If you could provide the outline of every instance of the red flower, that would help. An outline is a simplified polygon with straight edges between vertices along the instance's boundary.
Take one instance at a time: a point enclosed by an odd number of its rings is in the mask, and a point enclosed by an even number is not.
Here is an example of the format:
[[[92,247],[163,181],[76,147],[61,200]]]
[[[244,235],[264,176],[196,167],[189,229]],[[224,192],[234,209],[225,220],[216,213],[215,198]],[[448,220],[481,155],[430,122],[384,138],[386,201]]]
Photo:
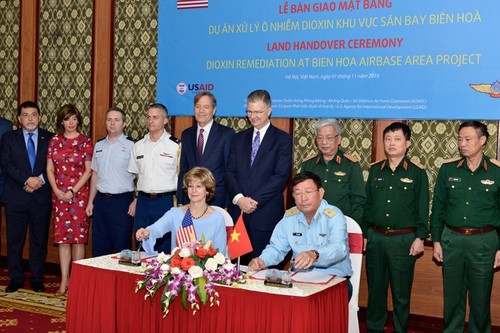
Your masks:
[[[208,256],[212,257],[217,253],[216,249],[212,248],[211,247],[208,251]]]
[[[172,256],[170,263],[171,267],[181,267],[181,265],[182,259],[178,256],[174,256],[173,258]]]
[[[188,271],[191,266],[195,265],[195,261],[191,258],[189,257],[185,257],[187,258],[183,258],[181,264],[181,268],[186,271]]]
[[[202,259],[206,257],[207,256],[207,252],[209,252],[205,249],[203,248],[200,248],[196,249],[196,256]]]

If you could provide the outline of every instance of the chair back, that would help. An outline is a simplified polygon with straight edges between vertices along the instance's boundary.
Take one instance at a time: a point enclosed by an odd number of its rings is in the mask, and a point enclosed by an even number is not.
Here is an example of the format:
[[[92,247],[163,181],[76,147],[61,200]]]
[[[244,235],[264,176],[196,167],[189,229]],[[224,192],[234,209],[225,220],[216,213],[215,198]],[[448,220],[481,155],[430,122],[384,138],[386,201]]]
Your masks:
[[[358,311],[359,309],[358,303],[360,279],[362,270],[363,242],[364,241],[362,231],[360,227],[356,221],[350,217],[346,216],[347,228],[349,239],[349,250],[351,263],[353,274],[350,279],[353,289],[352,296],[349,305],[349,333],[359,333]]]
[[[234,225],[234,222],[232,218],[228,212],[224,209],[218,206],[213,206],[212,204],[212,208],[223,216],[225,222],[226,228],[235,226]]]

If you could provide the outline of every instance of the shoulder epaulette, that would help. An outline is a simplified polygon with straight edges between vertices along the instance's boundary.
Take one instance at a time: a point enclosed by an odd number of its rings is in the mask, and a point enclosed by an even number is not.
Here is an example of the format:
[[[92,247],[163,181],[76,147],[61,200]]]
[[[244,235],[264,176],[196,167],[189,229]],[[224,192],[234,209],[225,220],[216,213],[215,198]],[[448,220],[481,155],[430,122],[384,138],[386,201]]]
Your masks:
[[[287,217],[295,215],[301,212],[300,211],[297,207],[293,207],[285,211],[285,217]]]
[[[181,140],[177,138],[172,135],[169,137],[169,139],[178,144],[182,143],[181,142]]]
[[[106,139],[106,137],[104,137],[97,140],[97,142],[98,142],[102,141]]]
[[[351,162],[355,163],[359,161],[357,158],[347,153],[344,153],[344,157],[351,161]]]
[[[132,138],[128,136],[125,138],[130,141],[134,142],[136,141]]]
[[[329,217],[332,217],[336,215],[336,213],[333,209],[329,208],[325,208],[323,212]]]
[[[424,166],[416,161],[415,160],[411,160],[409,161],[417,167],[421,169],[424,169]]]
[[[491,158],[490,161],[490,162],[498,167],[500,167],[500,161],[499,161],[495,159]]]
[[[303,159],[303,163],[304,162],[308,161],[316,157],[318,155],[315,153],[312,154]]]
[[[372,166],[379,163],[384,161],[386,159],[383,159],[370,163],[370,166]]]
[[[460,160],[461,159],[463,158],[459,156],[459,157],[452,158],[447,160],[443,161],[443,165],[444,164],[455,162]]]

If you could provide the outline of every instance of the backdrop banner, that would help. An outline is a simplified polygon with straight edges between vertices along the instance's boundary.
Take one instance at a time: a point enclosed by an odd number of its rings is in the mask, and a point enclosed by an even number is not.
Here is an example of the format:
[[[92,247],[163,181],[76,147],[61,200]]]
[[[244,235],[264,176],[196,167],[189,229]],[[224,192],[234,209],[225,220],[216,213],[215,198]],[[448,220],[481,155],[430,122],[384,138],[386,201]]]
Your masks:
[[[500,0],[426,0],[412,1],[378,0],[327,1],[223,0],[160,0],[157,99],[168,106],[171,115],[193,115],[193,96],[200,91],[210,91],[217,96],[217,116],[245,116],[246,96],[255,89],[266,89],[271,93],[273,117],[325,117],[389,119],[500,119],[500,43],[497,35],[500,30]]]

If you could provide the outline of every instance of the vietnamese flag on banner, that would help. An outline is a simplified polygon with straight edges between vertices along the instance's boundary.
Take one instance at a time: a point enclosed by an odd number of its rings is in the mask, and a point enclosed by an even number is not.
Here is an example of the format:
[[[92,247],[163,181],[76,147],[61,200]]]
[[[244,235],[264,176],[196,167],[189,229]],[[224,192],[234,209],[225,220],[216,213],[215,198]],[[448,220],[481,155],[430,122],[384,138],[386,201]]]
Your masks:
[[[229,237],[227,242],[229,254],[231,259],[234,259],[250,252],[254,250],[252,246],[243,220],[242,213],[241,213],[236,223],[232,232]]]

